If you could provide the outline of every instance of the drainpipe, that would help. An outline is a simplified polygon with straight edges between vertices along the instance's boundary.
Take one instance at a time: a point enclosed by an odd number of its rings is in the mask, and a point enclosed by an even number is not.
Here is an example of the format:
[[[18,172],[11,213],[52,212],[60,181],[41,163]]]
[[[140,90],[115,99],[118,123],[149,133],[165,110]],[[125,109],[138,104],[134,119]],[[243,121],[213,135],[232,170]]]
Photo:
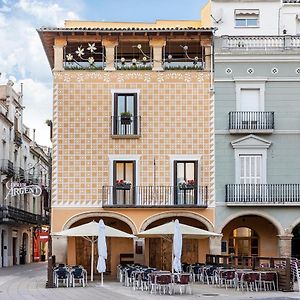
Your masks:
[[[278,35],[280,35],[280,30],[281,16],[282,3],[281,1],[281,6],[278,11]]]

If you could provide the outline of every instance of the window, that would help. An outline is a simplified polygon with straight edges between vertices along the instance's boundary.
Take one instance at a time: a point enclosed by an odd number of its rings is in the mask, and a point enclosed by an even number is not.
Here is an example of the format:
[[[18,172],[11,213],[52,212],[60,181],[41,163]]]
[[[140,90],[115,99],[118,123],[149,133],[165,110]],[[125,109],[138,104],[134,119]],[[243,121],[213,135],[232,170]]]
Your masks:
[[[256,154],[250,155],[241,154],[239,155],[240,161],[240,183],[243,184],[258,184],[262,183],[262,155],[254,155]]]
[[[249,256],[256,255],[256,257],[259,253],[259,238],[256,232],[253,230],[247,227],[240,227],[233,230],[230,235],[229,244],[229,254],[233,254],[239,256]]]
[[[137,104],[137,93],[114,93],[114,107],[113,112],[114,110],[113,121],[113,135],[123,136],[134,135],[138,135],[138,127]]]
[[[235,26],[238,27],[258,27],[259,25],[259,10],[254,9],[250,9],[246,10],[237,9],[236,11],[235,9]]]
[[[175,204],[183,205],[189,204],[189,205],[193,204],[197,204],[197,200],[198,188],[197,184],[198,180],[198,161],[174,161],[174,175],[175,197]]]

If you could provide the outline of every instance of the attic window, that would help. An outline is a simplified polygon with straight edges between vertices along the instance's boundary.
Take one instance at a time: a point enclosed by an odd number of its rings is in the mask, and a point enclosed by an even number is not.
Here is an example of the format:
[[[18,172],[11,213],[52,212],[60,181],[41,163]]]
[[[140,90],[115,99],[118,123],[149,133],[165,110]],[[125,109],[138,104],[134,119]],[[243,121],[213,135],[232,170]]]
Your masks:
[[[235,27],[259,27],[259,10],[257,9],[236,9],[235,12]]]

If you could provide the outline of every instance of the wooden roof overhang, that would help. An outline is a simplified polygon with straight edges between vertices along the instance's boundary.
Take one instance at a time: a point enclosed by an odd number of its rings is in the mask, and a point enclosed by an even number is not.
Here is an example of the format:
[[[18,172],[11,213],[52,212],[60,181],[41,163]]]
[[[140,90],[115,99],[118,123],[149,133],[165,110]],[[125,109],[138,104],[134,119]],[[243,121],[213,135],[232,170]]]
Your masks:
[[[59,37],[65,38],[67,42],[99,42],[105,37],[116,37],[120,40],[135,41],[147,41],[152,37],[156,36],[169,37],[178,40],[186,40],[187,38],[191,40],[196,39],[205,38],[206,41],[211,39],[215,28],[190,27],[184,28],[175,27],[173,28],[53,28],[43,27],[37,30],[41,40],[51,68],[52,70],[54,66],[54,51],[53,47],[55,43],[55,39]]]

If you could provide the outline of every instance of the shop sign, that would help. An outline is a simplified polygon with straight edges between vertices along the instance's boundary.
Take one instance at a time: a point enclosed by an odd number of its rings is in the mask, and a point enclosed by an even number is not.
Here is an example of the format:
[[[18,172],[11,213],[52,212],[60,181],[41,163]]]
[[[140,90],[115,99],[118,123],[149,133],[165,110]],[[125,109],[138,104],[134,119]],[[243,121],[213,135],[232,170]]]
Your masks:
[[[36,185],[27,185],[26,183],[14,182],[10,182],[12,183],[7,183],[6,186],[8,190],[8,192],[5,198],[6,199],[10,196],[14,197],[14,196],[26,194],[32,194],[33,197],[38,197],[42,194],[42,190],[40,186]]]

